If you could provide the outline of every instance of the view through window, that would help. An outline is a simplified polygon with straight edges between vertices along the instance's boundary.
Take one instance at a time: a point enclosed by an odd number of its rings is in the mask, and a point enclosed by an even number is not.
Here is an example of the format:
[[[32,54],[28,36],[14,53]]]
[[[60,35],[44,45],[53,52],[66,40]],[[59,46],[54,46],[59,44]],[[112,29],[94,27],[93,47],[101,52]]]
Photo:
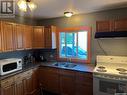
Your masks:
[[[60,53],[59,51],[60,58],[74,58],[86,60],[88,59],[88,31],[76,31],[74,32],[60,32],[60,49],[59,47],[60,51],[59,49]]]

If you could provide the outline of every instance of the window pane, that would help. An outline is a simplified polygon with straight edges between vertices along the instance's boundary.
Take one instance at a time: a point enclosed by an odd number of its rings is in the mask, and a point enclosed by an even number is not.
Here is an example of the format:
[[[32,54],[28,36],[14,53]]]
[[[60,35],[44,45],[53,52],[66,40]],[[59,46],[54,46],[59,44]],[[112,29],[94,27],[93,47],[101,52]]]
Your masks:
[[[83,59],[87,59],[87,31],[82,31],[78,32],[78,58]]]
[[[65,49],[66,51],[65,46],[65,34],[66,33],[62,32],[60,34],[60,57],[65,57]]]
[[[76,43],[77,39],[76,41],[77,36],[76,38],[76,33],[66,33],[66,57],[76,57],[76,53],[75,46],[76,48]]]

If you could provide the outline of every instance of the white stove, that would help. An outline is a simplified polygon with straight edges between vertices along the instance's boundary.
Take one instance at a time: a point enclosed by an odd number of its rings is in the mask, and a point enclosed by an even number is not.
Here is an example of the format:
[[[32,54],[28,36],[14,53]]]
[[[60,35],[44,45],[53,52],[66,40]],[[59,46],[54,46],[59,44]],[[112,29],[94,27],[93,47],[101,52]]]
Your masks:
[[[94,76],[93,83],[94,95],[118,95],[115,93],[123,93],[119,95],[127,95],[127,57],[117,56],[97,56],[97,64],[93,72],[93,78]]]
[[[127,77],[127,57],[115,56],[97,56],[97,64],[94,70],[94,75],[98,74],[102,75],[106,75],[104,76],[109,75],[121,77]]]

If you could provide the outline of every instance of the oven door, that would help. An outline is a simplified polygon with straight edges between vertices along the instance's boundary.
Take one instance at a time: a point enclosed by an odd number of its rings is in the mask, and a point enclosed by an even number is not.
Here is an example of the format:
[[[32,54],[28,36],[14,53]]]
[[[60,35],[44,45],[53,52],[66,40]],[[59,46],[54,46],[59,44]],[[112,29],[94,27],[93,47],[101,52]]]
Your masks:
[[[127,94],[127,81],[123,81],[112,79],[101,78],[99,77],[94,76],[93,81],[93,95],[127,95],[126,92]]]

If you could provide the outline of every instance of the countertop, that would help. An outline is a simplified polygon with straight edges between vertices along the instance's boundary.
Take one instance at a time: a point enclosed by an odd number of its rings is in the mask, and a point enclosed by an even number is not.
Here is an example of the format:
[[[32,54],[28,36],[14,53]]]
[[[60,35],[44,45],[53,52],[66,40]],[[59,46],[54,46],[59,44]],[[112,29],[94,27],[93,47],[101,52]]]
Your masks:
[[[72,68],[70,68],[62,66],[55,66],[52,64],[60,63],[62,62],[41,62],[39,63],[41,68],[41,66],[44,66],[52,67],[64,69],[77,71],[82,72],[91,72],[92,73],[95,66],[93,64],[89,64],[77,63],[72,63],[70,64],[75,64],[76,66]]]
[[[46,66],[51,67],[64,69],[77,71],[82,72],[91,72],[92,74],[94,67],[94,65],[90,64],[85,64],[75,63],[71,63],[73,64],[77,65],[76,66],[72,68],[69,68],[61,66],[54,66],[53,64],[59,63],[57,62],[34,62],[36,63],[32,63],[29,65],[24,66],[23,69],[16,72],[12,73],[2,76],[0,76],[0,80],[2,80],[15,75],[26,71],[31,69],[43,66]]]

